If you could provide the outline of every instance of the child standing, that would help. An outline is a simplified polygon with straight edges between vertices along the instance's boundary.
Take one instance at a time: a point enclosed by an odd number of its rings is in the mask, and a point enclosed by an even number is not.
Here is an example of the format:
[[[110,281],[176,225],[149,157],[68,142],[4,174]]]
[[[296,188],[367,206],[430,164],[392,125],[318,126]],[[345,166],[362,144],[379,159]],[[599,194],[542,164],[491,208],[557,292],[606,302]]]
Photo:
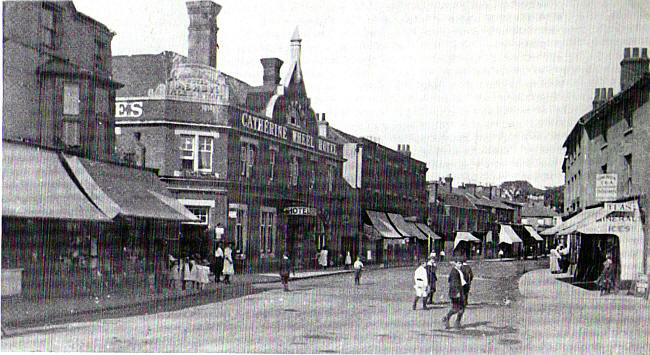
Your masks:
[[[360,285],[360,279],[362,271],[364,267],[363,262],[362,264],[361,257],[359,256],[357,256],[356,260],[353,266],[355,271],[355,285]]]

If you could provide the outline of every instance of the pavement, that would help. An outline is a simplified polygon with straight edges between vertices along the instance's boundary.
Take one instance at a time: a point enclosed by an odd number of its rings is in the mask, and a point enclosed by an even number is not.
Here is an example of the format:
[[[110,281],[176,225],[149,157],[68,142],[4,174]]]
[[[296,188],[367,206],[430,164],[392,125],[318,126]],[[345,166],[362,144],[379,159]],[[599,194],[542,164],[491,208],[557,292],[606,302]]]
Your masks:
[[[447,263],[439,263],[437,289],[433,305],[424,311],[419,302],[417,310],[412,310],[413,296],[413,267],[365,271],[358,286],[354,286],[354,276],[350,274],[296,280],[288,285],[292,292],[283,292],[279,283],[255,284],[253,288],[265,288],[265,292],[253,293],[245,296],[169,312],[161,312],[130,317],[100,319],[88,322],[76,322],[30,329],[19,336],[2,338],[2,350],[44,351],[177,352],[315,353],[322,352],[362,353],[520,353],[521,343],[517,318],[517,280],[523,271],[538,267],[544,261],[516,261],[499,263],[474,263],[476,279],[472,284],[469,308],[463,318],[463,329],[445,329],[441,318],[450,308],[446,278],[451,266]]]
[[[524,353],[541,353],[562,354],[579,353],[602,354],[650,354],[650,301],[621,293],[600,296],[599,291],[590,291],[559,280],[569,275],[553,275],[546,269],[528,272],[519,279],[519,290],[522,295],[520,310],[522,324],[521,337],[526,340],[522,349]]]

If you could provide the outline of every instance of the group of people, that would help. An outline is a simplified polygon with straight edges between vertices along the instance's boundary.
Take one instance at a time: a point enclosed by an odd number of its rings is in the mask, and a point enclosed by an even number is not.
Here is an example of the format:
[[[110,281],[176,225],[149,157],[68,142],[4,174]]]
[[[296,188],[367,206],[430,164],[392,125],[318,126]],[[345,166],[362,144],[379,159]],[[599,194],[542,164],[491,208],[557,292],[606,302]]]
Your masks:
[[[472,268],[467,263],[465,257],[460,261],[454,260],[450,261],[453,266],[448,277],[449,289],[449,297],[451,301],[451,308],[447,314],[442,319],[447,329],[450,328],[450,320],[453,315],[456,315],[456,327],[460,329],[462,316],[467,305],[473,274]],[[414,276],[415,286],[415,297],[412,308],[416,310],[418,301],[422,299],[423,308],[427,310],[427,304],[433,304],[433,296],[436,290],[436,283],[437,279],[436,270],[435,256],[432,252],[428,261],[421,264],[416,270]]]
[[[214,259],[211,263],[206,259],[201,259],[200,255],[195,254],[191,257],[186,257],[177,259],[170,255],[168,256],[169,266],[169,286],[180,290],[193,289],[204,289],[205,285],[210,284],[212,276],[214,277],[214,282],[218,283],[222,281],[226,284],[230,284],[230,278],[234,273],[234,268],[232,254],[232,242],[223,250],[219,241],[215,250]]]
[[[569,265],[568,255],[569,253],[569,248],[560,243],[558,246],[550,251],[550,272],[554,274],[562,273],[566,273],[568,269]]]

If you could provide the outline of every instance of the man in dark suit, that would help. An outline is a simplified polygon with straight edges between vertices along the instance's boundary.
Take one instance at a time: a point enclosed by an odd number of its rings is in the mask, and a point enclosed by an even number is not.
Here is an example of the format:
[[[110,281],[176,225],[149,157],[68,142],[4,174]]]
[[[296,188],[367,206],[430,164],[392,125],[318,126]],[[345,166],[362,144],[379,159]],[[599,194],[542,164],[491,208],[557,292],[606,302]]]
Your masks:
[[[436,284],[437,278],[436,271],[435,256],[433,252],[428,259],[427,266],[427,273],[429,285],[429,293],[427,299],[427,304],[433,304],[433,297],[436,290]]]
[[[466,307],[468,304],[468,298],[472,280],[473,280],[473,275],[472,268],[467,264],[467,260],[463,259],[460,269],[463,274],[466,283],[463,287],[463,289],[465,305]]]
[[[282,258],[280,261],[280,273],[281,281],[283,285],[284,291],[287,292],[289,291],[288,286],[289,277],[291,272],[293,272],[295,277],[295,272],[294,272],[292,263],[291,262],[288,257],[287,252],[283,253]]]
[[[466,283],[462,272],[460,268],[461,264],[460,262],[452,261],[453,268],[451,270],[448,278],[449,286],[449,296],[451,300],[451,308],[445,317],[442,319],[445,324],[445,328],[449,330],[449,319],[455,314],[457,314],[456,319],[456,327],[461,328],[461,321],[465,308],[464,294],[463,287]]]

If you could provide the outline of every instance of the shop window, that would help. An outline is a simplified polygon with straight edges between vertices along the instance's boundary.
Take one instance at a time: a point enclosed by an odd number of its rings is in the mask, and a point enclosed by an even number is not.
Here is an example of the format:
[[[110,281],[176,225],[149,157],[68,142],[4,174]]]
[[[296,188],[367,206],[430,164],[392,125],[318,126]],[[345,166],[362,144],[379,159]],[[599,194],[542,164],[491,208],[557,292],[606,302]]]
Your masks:
[[[262,206],[260,214],[260,255],[271,255],[274,253],[274,249],[276,233],[276,209]]]
[[[43,45],[51,49],[56,49],[56,34],[57,16],[57,12],[54,8],[44,2],[41,13],[41,41]]]
[[[188,135],[181,135],[181,143],[180,147],[182,164],[182,169],[185,170],[190,170],[190,171],[194,170],[194,136]]]
[[[202,135],[198,134],[181,134],[179,147],[181,159],[181,169],[187,171],[210,172],[212,171],[212,158],[214,137],[205,135]]]
[[[64,102],[63,115],[79,115],[80,98],[79,91],[79,83],[66,82],[64,85]]]
[[[213,142],[213,137],[199,136],[198,169],[203,170],[212,171],[212,164]]]
[[[66,146],[72,147],[76,147],[80,145],[80,123],[76,121],[63,121],[63,141]]]
[[[186,222],[187,224],[191,224],[208,225],[209,223],[209,217],[210,207],[206,206],[185,206],[188,210],[194,214],[199,220],[200,221],[192,222]]]
[[[245,254],[247,241],[247,205],[237,204],[229,204],[229,217],[232,221],[234,226],[234,250],[236,254]]]
[[[256,152],[256,147],[254,144],[243,142],[241,144],[240,156],[241,164],[241,176],[248,178],[254,177],[255,160]]]
[[[631,194],[632,192],[632,156],[633,155],[629,154],[624,157],[625,161],[625,170],[627,179],[626,180],[626,194]]]
[[[331,165],[330,164],[327,168],[327,186],[328,192],[332,192],[333,191],[334,179],[334,169],[335,167]]]
[[[269,173],[269,181],[273,181],[275,177],[275,169],[277,153],[277,148],[273,149],[273,146],[269,151],[269,168],[270,172]]]
[[[109,105],[108,90],[101,88],[95,88],[95,114],[103,116],[109,116]]]
[[[298,178],[299,172],[299,161],[298,157],[292,155],[289,168],[290,172],[290,186],[297,186],[299,177]]]

